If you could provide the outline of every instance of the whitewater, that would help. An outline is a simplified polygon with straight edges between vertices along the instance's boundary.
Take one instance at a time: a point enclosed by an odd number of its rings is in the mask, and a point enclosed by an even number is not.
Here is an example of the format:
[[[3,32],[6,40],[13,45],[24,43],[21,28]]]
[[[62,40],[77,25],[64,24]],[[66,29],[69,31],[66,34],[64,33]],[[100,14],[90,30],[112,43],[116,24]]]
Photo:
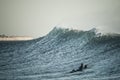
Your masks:
[[[118,34],[101,35],[100,33],[97,33],[95,28],[92,29],[87,31],[58,28],[55,27],[54,29],[45,36],[41,37],[40,38],[28,41],[1,41],[0,44],[0,80],[120,80],[120,35]],[[81,63],[86,64],[87,64],[87,69],[82,70],[84,71],[79,71],[74,73],[70,73],[70,71],[74,69],[78,69]]]

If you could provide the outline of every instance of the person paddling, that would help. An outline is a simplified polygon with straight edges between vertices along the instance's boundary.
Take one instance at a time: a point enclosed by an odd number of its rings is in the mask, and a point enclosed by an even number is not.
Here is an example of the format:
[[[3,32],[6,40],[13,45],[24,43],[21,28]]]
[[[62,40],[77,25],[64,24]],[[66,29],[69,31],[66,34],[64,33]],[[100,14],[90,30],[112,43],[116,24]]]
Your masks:
[[[75,71],[82,71],[83,69],[83,63],[81,63],[80,67]]]
[[[76,70],[73,69],[70,73],[73,73],[79,71],[84,71],[82,70],[87,68],[87,65],[83,65],[83,63],[81,63],[80,67]]]

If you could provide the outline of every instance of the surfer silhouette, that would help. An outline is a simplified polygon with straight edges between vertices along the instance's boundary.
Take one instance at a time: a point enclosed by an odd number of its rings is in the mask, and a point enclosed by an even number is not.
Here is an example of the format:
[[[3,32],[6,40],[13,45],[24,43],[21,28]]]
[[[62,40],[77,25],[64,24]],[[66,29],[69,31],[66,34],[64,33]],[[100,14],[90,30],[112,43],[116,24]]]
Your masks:
[[[83,69],[83,64],[82,62],[80,66],[77,70],[78,71],[82,71]]]
[[[73,73],[79,71],[84,71],[82,70],[87,68],[87,65],[83,65],[83,63],[81,63],[80,67],[76,70],[73,69],[70,73]]]

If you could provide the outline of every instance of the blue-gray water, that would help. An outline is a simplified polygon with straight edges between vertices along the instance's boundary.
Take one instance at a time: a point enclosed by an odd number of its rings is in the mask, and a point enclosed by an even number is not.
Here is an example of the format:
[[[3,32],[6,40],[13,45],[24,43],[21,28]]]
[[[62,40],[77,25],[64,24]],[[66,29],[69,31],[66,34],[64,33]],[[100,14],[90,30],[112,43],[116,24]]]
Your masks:
[[[100,36],[94,29],[87,31],[81,31],[65,29],[58,28],[54,28],[49,34],[41,38],[36,39],[31,41],[22,41],[4,42],[0,42],[0,80],[120,80],[120,35],[108,35]],[[80,72],[72,73],[68,73],[73,69],[77,69],[80,65],[82,63],[87,64],[88,68]]]

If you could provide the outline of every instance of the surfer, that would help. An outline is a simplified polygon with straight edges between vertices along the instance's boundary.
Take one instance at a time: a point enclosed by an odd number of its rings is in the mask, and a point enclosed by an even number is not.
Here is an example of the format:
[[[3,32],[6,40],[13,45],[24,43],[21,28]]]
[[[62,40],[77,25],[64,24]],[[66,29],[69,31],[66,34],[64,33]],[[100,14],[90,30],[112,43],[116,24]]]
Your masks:
[[[75,71],[82,71],[83,69],[83,63],[81,63],[80,67]]]
[[[73,73],[79,71],[84,71],[82,70],[87,68],[87,65],[83,65],[83,63],[81,63],[80,67],[76,70],[73,69],[70,73]]]

